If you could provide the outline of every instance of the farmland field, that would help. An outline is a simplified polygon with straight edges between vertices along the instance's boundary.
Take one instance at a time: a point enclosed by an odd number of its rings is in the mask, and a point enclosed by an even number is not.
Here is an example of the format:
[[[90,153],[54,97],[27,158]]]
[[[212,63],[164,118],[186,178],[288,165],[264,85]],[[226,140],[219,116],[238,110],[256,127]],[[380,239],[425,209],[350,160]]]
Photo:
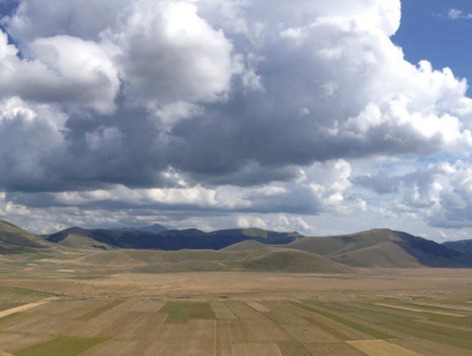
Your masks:
[[[62,355],[286,355],[472,355],[472,271],[443,269],[358,269],[354,273],[320,274],[210,272],[160,273],[154,274],[102,269],[99,273],[78,265],[67,265],[67,261],[50,261],[41,266],[41,262],[23,264],[14,261],[4,265],[0,279],[0,355]]]

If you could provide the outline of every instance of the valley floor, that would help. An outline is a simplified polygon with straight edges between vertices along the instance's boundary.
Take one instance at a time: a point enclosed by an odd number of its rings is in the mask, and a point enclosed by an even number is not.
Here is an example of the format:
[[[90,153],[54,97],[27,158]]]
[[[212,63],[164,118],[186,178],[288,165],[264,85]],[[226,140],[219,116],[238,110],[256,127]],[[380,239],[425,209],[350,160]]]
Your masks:
[[[295,355],[472,355],[472,270],[430,269],[365,269],[343,274],[294,274],[238,272],[195,272],[151,274],[122,272],[107,273],[62,266],[40,270],[31,263],[11,268],[15,263],[4,265],[0,279],[0,354],[25,356],[48,355]]]

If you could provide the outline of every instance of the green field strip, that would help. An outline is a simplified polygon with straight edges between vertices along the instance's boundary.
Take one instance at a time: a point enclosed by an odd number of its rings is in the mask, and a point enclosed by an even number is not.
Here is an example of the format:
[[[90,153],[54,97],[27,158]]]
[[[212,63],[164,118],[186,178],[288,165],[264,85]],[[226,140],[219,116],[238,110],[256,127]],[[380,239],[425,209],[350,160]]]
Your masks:
[[[381,322],[371,322],[352,316],[353,307],[349,306],[343,309],[340,303],[323,303],[312,301],[308,301],[312,307],[322,312],[330,314],[330,318],[337,318],[336,322],[340,322],[343,324],[370,336],[380,339],[395,337],[387,331],[382,331],[377,329],[378,326],[385,330],[385,318],[375,313],[368,314],[370,317],[380,321]],[[398,320],[404,320],[403,318]]]
[[[435,342],[440,343],[456,346],[461,348],[472,349],[472,337],[468,340],[466,340],[449,336],[443,335],[416,327],[413,327],[408,321],[403,323],[399,323],[389,324],[388,327],[389,328],[396,330],[406,335],[418,337],[418,338],[428,340]]]
[[[431,317],[436,316],[453,317],[458,318],[462,318],[467,317],[466,313],[454,313],[450,310],[446,311],[432,310],[431,309],[419,308],[415,306],[404,305],[389,303],[376,303],[376,305],[385,307],[407,311],[407,312],[420,313],[423,315],[427,315]]]
[[[124,300],[117,300],[109,302],[108,302],[104,305],[93,309],[75,318],[77,320],[87,321],[92,319],[105,312],[112,309],[125,302]]]
[[[318,319],[312,318],[307,318],[307,321],[314,325],[314,326],[318,327],[322,330],[335,337],[341,340],[348,340],[352,339],[352,337],[345,333],[341,331],[336,327],[334,327],[323,322]]]
[[[102,338],[70,337],[65,336],[58,336],[56,338],[43,343],[32,346],[14,353],[15,356],[75,356],[93,347],[106,341],[108,339]]]
[[[384,326],[387,323],[391,323],[399,320],[403,320],[400,317],[396,318],[391,317],[380,314],[370,312],[370,313],[359,311],[353,312],[355,311],[351,312],[347,312],[346,314],[355,319],[357,319],[365,322],[371,324],[376,324]]]
[[[317,312],[316,318],[312,317],[306,317],[305,320],[324,331],[341,340],[351,340],[352,337],[345,333],[339,330],[337,327],[331,326],[326,323],[321,321],[318,316],[324,317],[320,314]],[[313,309],[300,303],[294,302],[289,302],[299,308],[312,313],[316,313]],[[333,321],[329,318],[325,318],[328,320]]]
[[[430,308],[433,312],[429,313],[427,311],[421,312],[421,316],[425,316],[429,319],[440,322],[458,326],[463,327],[472,327],[472,316],[470,311],[458,309],[448,308],[442,308],[438,306],[433,306]],[[410,303],[402,303],[401,305],[409,306],[420,309],[421,308],[427,310],[423,308],[426,307],[424,304]],[[462,315],[462,317],[453,316],[449,315],[444,315],[448,313]],[[444,313],[444,314],[433,313],[434,311]]]
[[[444,328],[448,328],[452,330],[458,330],[463,331],[472,332],[472,320],[470,319],[466,320],[462,320],[463,323],[459,324],[450,322],[448,321],[446,322],[442,320],[436,320],[428,319],[427,321],[428,325],[434,325],[438,327]],[[417,320],[421,322],[422,321],[417,319]]]
[[[413,320],[414,315],[403,310],[391,309],[369,304],[361,303],[363,304],[357,304],[354,308],[353,306],[337,305],[336,310],[357,319],[361,320],[370,324],[376,324],[383,328],[392,338],[401,338],[405,337],[405,333],[395,329],[390,328],[389,325],[399,322],[403,322]]]
[[[414,307],[415,308],[427,310],[436,311],[456,313],[460,313],[471,314],[472,312],[472,311],[468,310],[466,310],[456,309],[451,306],[447,307],[448,306],[441,306],[438,304],[430,305],[432,304],[418,303],[397,300],[396,299],[394,303],[388,303],[391,304],[395,304]],[[459,304],[458,307],[460,307]]]
[[[357,323],[347,319],[321,309],[308,305],[301,303],[293,302],[295,305],[323,316],[334,321],[350,328],[361,332],[365,334],[373,337],[378,339],[382,339],[391,338],[392,335],[379,331],[365,325]]]
[[[432,320],[433,321],[447,324],[456,326],[461,327],[469,328],[472,327],[472,317],[460,318],[448,317],[435,315],[427,318],[429,319],[427,320]]]
[[[37,261],[50,258],[56,258],[58,257],[53,254],[41,253],[36,253],[29,255],[27,259],[29,261]]]
[[[359,305],[355,307],[329,303],[329,306],[359,319],[372,323],[379,324],[393,331],[389,326],[395,324],[403,324],[424,326],[422,329],[454,337],[461,335],[459,338],[470,339],[472,335],[469,331],[455,327],[455,323],[451,325],[451,321],[464,322],[466,318],[447,317],[442,315],[430,314],[426,315],[422,312],[421,316],[429,322],[421,322],[421,319],[418,319],[416,314],[399,309],[385,307],[374,304],[363,304],[361,308]],[[430,321],[438,321],[442,325],[436,325],[436,329],[431,325]],[[460,327],[465,328],[472,325],[469,320],[468,324],[458,325]],[[406,334],[398,330],[400,336]]]
[[[270,312],[263,315],[269,318],[273,321],[279,324],[286,324],[307,325],[311,324],[307,319],[306,313],[295,306],[290,304],[287,302],[271,302],[267,303],[270,307]]]
[[[410,327],[421,330],[444,336],[449,337],[456,339],[461,339],[466,340],[472,342],[472,332],[463,330],[452,329],[442,326],[441,327],[434,325],[429,324],[418,321],[414,321],[410,320],[407,324]],[[402,325],[406,324],[405,322],[401,323],[396,323]]]
[[[386,312],[385,308],[373,308],[368,305],[361,304],[347,306],[342,304],[337,304],[329,303],[323,305],[329,305],[329,309],[346,314],[352,317],[366,322],[372,324],[377,324],[384,325],[385,323],[399,321],[404,320],[411,314],[405,315],[398,315],[398,313],[388,311]]]
[[[377,308],[383,312],[381,313],[387,313],[401,315],[403,316],[403,321],[404,319],[415,320],[430,320],[440,322],[447,324],[455,325],[465,327],[472,325],[472,317],[461,317],[444,315],[440,314],[430,313],[426,311],[410,311],[398,308],[395,308],[391,306],[375,304],[376,305],[372,305],[371,309]]]
[[[59,294],[50,293],[31,289],[17,287],[5,286],[0,286],[0,302],[2,299],[19,298],[17,297],[29,296],[41,298],[56,296],[59,296]]]
[[[207,319],[216,320],[216,316],[214,312],[209,303],[197,302],[171,301],[165,304],[158,312],[168,313],[165,323],[188,323],[189,319]]]

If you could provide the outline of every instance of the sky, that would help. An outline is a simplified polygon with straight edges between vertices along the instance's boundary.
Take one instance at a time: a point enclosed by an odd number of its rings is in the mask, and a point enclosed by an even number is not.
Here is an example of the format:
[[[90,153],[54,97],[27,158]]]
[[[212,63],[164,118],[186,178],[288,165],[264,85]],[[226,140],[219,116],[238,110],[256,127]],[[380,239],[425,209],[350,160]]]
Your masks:
[[[250,226],[313,235],[342,234],[374,228],[393,228],[438,241],[470,238],[472,230],[472,100],[468,82],[472,81],[472,5],[469,0],[333,0],[329,1],[241,0],[0,0],[0,216],[35,233],[48,233],[71,226],[94,227],[142,226],[157,222],[171,228],[199,228],[205,230]]]

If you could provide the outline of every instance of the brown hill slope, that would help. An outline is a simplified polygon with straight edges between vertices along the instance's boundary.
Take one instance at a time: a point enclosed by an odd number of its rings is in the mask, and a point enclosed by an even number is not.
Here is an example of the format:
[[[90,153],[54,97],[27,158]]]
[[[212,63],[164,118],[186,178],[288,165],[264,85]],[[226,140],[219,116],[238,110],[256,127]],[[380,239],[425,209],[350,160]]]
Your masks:
[[[254,255],[250,258],[242,262],[243,271],[276,272],[309,273],[342,273],[352,271],[350,267],[323,256],[311,252],[296,250],[280,247],[272,247],[261,250],[259,255]]]
[[[15,253],[32,250],[33,249],[42,249],[50,247],[48,243],[44,241],[40,238],[30,233],[7,221],[0,219],[0,253]]]
[[[296,241],[286,246],[295,249],[317,253],[337,261],[351,266],[364,267],[472,267],[472,259],[469,255],[453,250],[434,242],[402,232],[385,229],[377,229],[348,235],[321,237],[311,237]]]

